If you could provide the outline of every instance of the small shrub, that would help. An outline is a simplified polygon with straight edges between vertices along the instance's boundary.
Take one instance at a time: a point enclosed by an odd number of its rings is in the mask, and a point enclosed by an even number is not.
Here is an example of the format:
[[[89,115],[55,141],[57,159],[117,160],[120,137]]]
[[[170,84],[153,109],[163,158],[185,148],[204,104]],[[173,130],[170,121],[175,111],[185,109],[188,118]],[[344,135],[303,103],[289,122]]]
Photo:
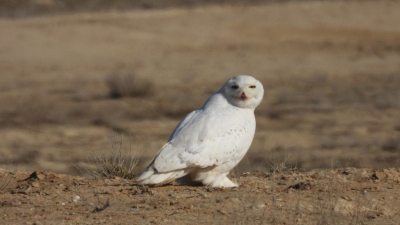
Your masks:
[[[119,73],[113,73],[106,77],[106,83],[109,89],[109,94],[111,98],[134,97],[143,97],[150,96],[154,94],[154,86],[151,82],[144,78],[132,73],[125,73],[127,74]]]
[[[273,151],[271,155],[272,155],[269,161],[270,171],[272,173],[280,174],[285,172],[286,171],[295,170],[299,169],[297,167],[297,162],[296,160],[296,165],[287,167],[287,162],[290,157],[290,154],[286,154],[283,156],[279,158],[275,156],[275,151],[282,150],[282,148],[280,147],[276,147]]]
[[[96,167],[95,171],[90,173],[93,177],[98,178],[111,178],[118,177],[128,179],[132,179],[134,176],[134,170],[139,160],[138,148],[134,149],[131,140],[128,146],[124,145],[123,141],[124,137],[121,133],[121,136],[114,132],[111,142],[111,150],[102,154],[98,154],[92,151],[92,159]]]

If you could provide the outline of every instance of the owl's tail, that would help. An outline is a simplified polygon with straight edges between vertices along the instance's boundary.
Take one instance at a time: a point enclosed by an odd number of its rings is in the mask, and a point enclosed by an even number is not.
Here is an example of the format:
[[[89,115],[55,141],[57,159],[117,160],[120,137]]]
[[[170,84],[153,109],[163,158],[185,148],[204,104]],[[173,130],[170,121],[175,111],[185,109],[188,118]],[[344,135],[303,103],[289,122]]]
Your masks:
[[[173,181],[186,175],[191,172],[192,168],[189,168],[167,172],[163,173],[156,170],[153,165],[151,165],[145,170],[137,180],[140,184],[156,185],[160,185],[168,183]]]

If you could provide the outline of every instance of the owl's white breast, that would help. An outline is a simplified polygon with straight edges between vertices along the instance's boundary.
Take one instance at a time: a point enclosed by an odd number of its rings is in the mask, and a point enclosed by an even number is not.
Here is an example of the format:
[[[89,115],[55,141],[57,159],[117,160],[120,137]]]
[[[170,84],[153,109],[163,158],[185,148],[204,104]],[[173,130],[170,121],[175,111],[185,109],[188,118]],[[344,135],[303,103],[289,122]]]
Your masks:
[[[252,110],[239,108],[232,106],[228,106],[227,108],[233,107],[233,110],[225,110],[227,111],[222,117],[226,116],[232,121],[223,132],[226,137],[222,139],[222,143],[225,143],[219,150],[223,151],[224,155],[228,155],[231,160],[227,160],[224,164],[220,165],[218,169],[220,172],[224,172],[229,171],[235,167],[243,158],[249,149],[252,143],[255,134],[256,124],[255,118],[254,114]],[[232,113],[232,115],[227,116],[226,114],[227,113]]]

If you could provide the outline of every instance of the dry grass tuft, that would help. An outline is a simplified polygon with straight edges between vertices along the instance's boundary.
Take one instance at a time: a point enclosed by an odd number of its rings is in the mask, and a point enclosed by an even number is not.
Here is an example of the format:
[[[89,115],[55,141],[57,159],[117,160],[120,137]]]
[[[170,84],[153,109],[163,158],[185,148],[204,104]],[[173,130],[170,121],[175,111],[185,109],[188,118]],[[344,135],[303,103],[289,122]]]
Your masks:
[[[287,171],[291,171],[298,170],[297,164],[297,160],[296,159],[296,164],[288,167],[287,162],[290,157],[290,154],[286,154],[280,158],[276,157],[275,154],[274,150],[271,157],[269,161],[270,171],[271,173],[276,174],[281,174]],[[275,150],[279,150],[279,146],[278,148]]]
[[[139,160],[139,153],[138,148],[133,148],[131,140],[128,146],[124,146],[124,136],[115,133],[111,139],[111,151],[102,154],[98,154],[92,151],[92,159],[96,167],[96,171],[90,173],[90,175],[96,178],[111,178],[118,177],[126,179],[132,179],[134,176],[134,170]]]
[[[150,96],[154,94],[154,85],[148,80],[133,73],[113,73],[106,77],[106,83],[108,87],[110,92],[109,94],[111,98],[134,97],[145,97]]]
[[[15,171],[11,171],[6,167],[0,174],[0,191],[1,191],[7,188],[10,184],[15,178],[14,173],[15,175]]]

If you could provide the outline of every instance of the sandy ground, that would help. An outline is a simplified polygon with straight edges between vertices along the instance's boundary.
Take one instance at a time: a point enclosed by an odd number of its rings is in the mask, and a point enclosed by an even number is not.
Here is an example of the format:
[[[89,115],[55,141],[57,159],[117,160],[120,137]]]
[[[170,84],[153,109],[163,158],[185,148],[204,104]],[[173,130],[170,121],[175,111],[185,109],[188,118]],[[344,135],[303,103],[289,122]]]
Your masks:
[[[27,181],[15,183],[1,191],[2,220],[8,222],[38,221],[62,219],[66,223],[82,222],[127,223],[119,215],[128,215],[138,221],[148,223],[195,223],[189,216],[209,222],[247,224],[251,223],[306,224],[329,224],[320,221],[331,220],[330,224],[344,224],[336,221],[364,221],[374,224],[390,224],[396,213],[394,203],[397,198],[398,179],[384,180],[372,178],[375,169],[398,168],[400,164],[400,31],[400,1],[302,1],[249,6],[215,6],[103,12],[82,12],[59,15],[49,14],[34,17],[0,18],[0,167],[18,171],[17,180],[29,176],[25,171],[43,170],[46,175],[30,193],[15,191],[18,185],[32,185]],[[266,90],[264,100],[256,110],[257,130],[254,141],[247,155],[232,173],[243,186],[232,191],[211,190],[201,187],[184,187],[170,186],[153,189],[149,192],[132,185],[134,181],[119,179],[90,181],[82,177],[71,177],[59,174],[82,175],[96,171],[96,156],[116,151],[113,142],[122,144],[121,151],[138,153],[139,162],[129,173],[135,175],[141,172],[168,138],[173,129],[186,114],[199,107],[229,78],[238,74],[250,74],[262,82]],[[117,90],[133,90],[135,94],[116,99],[110,92],[110,82],[117,84]],[[312,183],[312,190],[287,190],[288,186],[302,181]],[[297,169],[303,172],[286,175],[282,186],[278,176],[271,177],[270,171],[292,171]],[[111,206],[102,212],[92,213],[95,207],[100,207],[108,198]],[[350,175],[341,174],[346,167],[367,168],[358,170]],[[87,199],[76,204],[68,202],[75,194]],[[327,184],[336,178],[340,180],[336,189]],[[322,169],[319,177],[311,177],[314,169]],[[366,201],[368,209],[359,208],[359,201]],[[342,210],[340,204],[351,204],[350,209]],[[132,82],[120,81],[121,77],[132,77]],[[368,195],[360,194],[366,188]],[[59,182],[73,189],[68,190]],[[267,217],[260,217],[265,210]],[[235,219],[239,212],[241,220]]]
[[[57,174],[50,172],[20,173],[14,174],[15,178],[8,187],[0,190],[1,197],[0,204],[0,223],[5,224],[398,224],[400,212],[398,206],[400,195],[398,187],[400,180],[400,171],[394,168],[381,170],[345,168],[332,170],[312,170],[308,172],[290,171],[283,173],[247,173],[233,177],[241,186],[237,188],[225,190],[200,187],[167,185],[163,187],[152,188],[137,186],[131,181],[118,178],[112,179],[91,180],[87,178]],[[12,175],[5,173],[0,179],[4,180]]]

